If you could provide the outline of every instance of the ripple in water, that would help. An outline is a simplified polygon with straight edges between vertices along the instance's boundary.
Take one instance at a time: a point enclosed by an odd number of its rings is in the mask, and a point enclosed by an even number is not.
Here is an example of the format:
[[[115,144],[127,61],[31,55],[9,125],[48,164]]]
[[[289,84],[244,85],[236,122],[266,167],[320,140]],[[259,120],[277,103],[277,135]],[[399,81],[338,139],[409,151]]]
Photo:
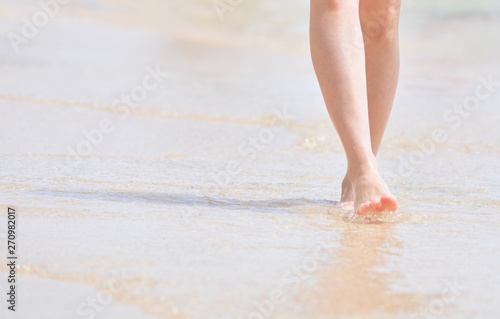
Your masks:
[[[394,223],[398,222],[403,221],[405,216],[402,212],[396,211],[392,211],[376,212],[360,215],[355,213],[352,204],[345,204],[342,208],[338,213],[342,219],[346,222],[351,223],[365,224],[388,223]]]

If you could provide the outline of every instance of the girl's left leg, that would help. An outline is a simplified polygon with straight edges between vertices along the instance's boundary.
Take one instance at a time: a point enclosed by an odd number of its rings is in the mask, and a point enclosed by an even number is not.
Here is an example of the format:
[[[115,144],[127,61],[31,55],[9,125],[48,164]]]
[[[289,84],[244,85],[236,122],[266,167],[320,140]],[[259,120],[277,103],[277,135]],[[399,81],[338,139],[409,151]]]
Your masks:
[[[399,54],[398,29],[401,0],[360,0],[359,7],[360,22],[363,34],[363,43],[365,51],[365,62],[369,118],[372,150],[375,156],[379,149],[391,110],[397,86],[399,74]],[[342,183],[342,191],[341,202],[354,201],[354,194],[351,182],[350,183],[347,173]]]

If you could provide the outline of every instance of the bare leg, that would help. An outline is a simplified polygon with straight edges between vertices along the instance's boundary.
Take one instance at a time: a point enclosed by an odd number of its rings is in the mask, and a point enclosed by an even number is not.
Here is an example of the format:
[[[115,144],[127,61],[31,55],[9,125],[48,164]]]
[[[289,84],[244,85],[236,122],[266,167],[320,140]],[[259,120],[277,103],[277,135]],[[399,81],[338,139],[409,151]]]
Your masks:
[[[359,11],[365,51],[368,102],[371,142],[374,155],[378,152],[391,110],[397,86],[399,71],[398,23],[401,4],[401,0],[360,0],[360,7]],[[353,188],[346,174],[342,184],[342,202],[354,200]]]
[[[310,40],[313,63],[329,114],[342,142],[348,161],[348,177],[354,188],[354,207],[357,213],[364,213],[370,211],[395,210],[397,206],[396,200],[379,174],[376,160],[372,150],[368,109],[364,46],[356,46],[355,40],[360,39],[362,35],[359,17],[359,5],[358,0],[311,0]]]

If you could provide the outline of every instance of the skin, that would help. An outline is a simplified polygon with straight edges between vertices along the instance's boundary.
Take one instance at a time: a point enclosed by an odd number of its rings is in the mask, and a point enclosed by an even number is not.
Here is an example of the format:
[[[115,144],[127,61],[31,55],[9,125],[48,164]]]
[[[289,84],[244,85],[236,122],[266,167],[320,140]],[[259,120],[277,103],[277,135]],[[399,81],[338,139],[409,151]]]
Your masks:
[[[329,114],[342,142],[348,162],[347,174],[342,185],[342,202],[354,200],[355,213],[361,214],[397,209],[397,202],[379,173],[375,156],[380,146],[390,113],[397,85],[399,71],[398,28],[400,1],[388,0],[311,0],[310,38],[311,52],[314,67]]]

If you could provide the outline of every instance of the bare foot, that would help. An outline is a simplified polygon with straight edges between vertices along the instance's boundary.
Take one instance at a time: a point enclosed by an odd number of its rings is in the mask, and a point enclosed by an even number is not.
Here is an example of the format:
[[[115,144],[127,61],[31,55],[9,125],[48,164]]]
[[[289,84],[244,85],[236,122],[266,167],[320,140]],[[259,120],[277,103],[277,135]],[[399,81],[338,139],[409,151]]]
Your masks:
[[[342,203],[355,201],[354,200],[354,193],[351,181],[349,179],[347,173],[346,174],[343,181],[342,182],[342,188],[341,201]]]
[[[388,211],[395,211],[397,208],[397,200],[392,194],[376,168],[360,169],[353,182],[354,188],[354,206],[356,214],[362,215],[370,213]]]

